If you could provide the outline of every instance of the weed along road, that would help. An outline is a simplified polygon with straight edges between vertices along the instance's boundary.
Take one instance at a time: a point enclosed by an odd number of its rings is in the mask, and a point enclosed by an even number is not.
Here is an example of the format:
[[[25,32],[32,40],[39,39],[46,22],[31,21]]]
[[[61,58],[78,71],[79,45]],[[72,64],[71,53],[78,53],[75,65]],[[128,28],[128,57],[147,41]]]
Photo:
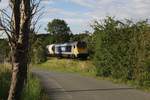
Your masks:
[[[114,84],[108,81],[104,80],[99,80],[92,78],[87,77],[76,74],[59,72],[54,72],[35,70],[34,68],[33,73],[33,74],[37,75],[40,78],[41,82],[41,83],[52,100],[150,100],[150,93],[145,93],[143,92],[127,86],[123,85]]]

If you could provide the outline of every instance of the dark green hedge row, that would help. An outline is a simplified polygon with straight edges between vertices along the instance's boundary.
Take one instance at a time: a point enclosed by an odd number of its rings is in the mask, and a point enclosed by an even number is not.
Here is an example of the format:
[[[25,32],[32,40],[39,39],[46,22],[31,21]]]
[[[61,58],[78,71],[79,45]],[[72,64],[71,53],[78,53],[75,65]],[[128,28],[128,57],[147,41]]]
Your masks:
[[[123,22],[114,19],[110,17],[109,17],[100,23],[97,20],[93,26],[94,30],[95,30],[94,35],[96,35],[96,46],[94,60],[94,64],[96,65],[97,71],[97,75],[103,76],[106,77],[112,77],[117,79],[128,80],[135,80],[140,85],[150,85],[150,26],[147,21],[142,21],[134,23],[132,21],[128,20],[122,21]]]

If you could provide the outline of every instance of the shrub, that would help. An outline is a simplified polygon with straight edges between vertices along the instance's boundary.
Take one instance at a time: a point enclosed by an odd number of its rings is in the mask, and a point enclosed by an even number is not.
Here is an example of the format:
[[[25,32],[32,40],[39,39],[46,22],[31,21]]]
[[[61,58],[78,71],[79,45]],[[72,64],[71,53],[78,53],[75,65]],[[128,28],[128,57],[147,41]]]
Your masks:
[[[31,62],[35,64],[37,64],[45,62],[47,60],[46,53],[46,46],[42,44],[42,40],[41,39],[37,39],[34,43],[31,48],[30,57],[31,55]]]
[[[114,78],[126,80],[137,80],[140,84],[140,85],[144,84],[148,84],[150,80],[150,79],[146,77],[150,75],[150,69],[148,72],[147,67],[149,70],[149,64],[146,64],[146,61],[149,62],[150,54],[150,39],[149,41],[150,35],[150,26],[147,21],[142,21],[135,23],[129,20],[126,20],[126,22],[122,22],[114,19],[115,18],[107,17],[109,18],[105,19],[103,23],[99,23],[97,20],[93,26],[93,27],[95,31],[94,34],[96,34],[96,40],[94,62],[97,68],[97,75],[109,77],[107,76],[110,76]]]

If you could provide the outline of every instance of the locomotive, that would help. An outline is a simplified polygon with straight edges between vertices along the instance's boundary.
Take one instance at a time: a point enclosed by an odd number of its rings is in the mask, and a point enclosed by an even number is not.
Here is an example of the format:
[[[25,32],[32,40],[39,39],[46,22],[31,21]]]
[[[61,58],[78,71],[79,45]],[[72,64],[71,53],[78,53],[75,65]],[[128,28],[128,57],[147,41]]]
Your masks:
[[[76,42],[71,42],[60,44],[52,44],[47,46],[48,54],[48,55],[52,56],[63,57],[78,58],[82,58],[86,59],[88,56],[89,55],[86,42],[82,41],[74,41]]]

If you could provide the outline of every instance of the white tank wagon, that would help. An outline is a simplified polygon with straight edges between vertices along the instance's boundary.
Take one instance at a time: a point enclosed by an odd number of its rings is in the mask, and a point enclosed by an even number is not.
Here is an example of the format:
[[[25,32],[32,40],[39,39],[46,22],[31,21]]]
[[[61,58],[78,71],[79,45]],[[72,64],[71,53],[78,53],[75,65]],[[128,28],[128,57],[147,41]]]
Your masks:
[[[50,44],[52,45],[47,45],[48,54],[50,55],[54,55],[55,53],[54,52],[55,46],[54,48],[55,44]]]

